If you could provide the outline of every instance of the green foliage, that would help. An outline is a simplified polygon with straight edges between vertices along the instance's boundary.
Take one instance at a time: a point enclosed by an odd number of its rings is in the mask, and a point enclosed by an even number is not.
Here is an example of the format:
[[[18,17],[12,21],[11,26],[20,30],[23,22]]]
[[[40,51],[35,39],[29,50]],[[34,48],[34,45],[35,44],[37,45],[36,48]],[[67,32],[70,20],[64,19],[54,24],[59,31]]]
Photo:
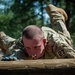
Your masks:
[[[1,9],[0,7],[0,31],[3,31],[8,35],[14,38],[19,38],[21,35],[23,29],[28,25],[33,25],[31,24],[36,25],[43,26],[43,25],[52,27],[50,25],[49,18],[46,18],[45,14],[47,14],[45,10],[46,5],[51,3],[58,6],[59,7],[64,8],[62,9],[66,9],[67,12],[67,9],[69,13],[70,12],[71,14],[69,19],[68,24],[70,23],[69,30],[72,35],[75,33],[75,28],[74,24],[75,26],[75,20],[74,22],[75,18],[75,9],[74,11],[75,4],[72,2],[68,4],[71,4],[66,7],[67,3],[66,0],[0,0],[0,4],[1,4],[5,7]],[[69,9],[68,8],[69,6]]]
[[[12,13],[7,13],[9,14],[0,14],[0,31],[9,32],[8,29],[9,25],[10,27],[9,23],[10,25],[10,20],[13,18]]]

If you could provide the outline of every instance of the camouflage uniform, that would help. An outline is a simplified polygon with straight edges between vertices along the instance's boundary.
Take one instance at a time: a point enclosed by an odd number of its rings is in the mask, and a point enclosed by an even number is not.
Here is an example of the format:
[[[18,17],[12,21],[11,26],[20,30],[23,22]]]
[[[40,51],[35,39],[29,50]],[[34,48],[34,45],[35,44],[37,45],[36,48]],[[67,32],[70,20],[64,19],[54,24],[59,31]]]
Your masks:
[[[52,29],[48,27],[43,27],[41,28],[44,33],[44,35],[47,40],[47,44],[45,48],[45,52],[44,56],[43,56],[40,58],[38,59],[46,59],[61,58],[74,58],[75,56],[75,50],[73,48],[72,44],[72,40],[70,36],[70,34],[67,30],[65,24],[66,19],[67,21],[67,15],[64,10],[56,7],[50,4],[50,6],[49,4],[46,8],[46,12],[47,11],[50,17],[51,22],[53,29]],[[13,57],[17,57],[17,59],[25,59],[23,60],[28,59],[32,59],[32,57],[29,57],[24,47],[22,42],[22,38],[19,39],[14,41],[15,42],[11,45],[9,46],[11,47],[7,48],[6,53],[7,56]]]
[[[13,45],[16,39],[12,38],[8,36],[2,31],[0,33],[0,48],[4,54],[6,54],[6,50],[11,46],[12,46],[12,43]]]

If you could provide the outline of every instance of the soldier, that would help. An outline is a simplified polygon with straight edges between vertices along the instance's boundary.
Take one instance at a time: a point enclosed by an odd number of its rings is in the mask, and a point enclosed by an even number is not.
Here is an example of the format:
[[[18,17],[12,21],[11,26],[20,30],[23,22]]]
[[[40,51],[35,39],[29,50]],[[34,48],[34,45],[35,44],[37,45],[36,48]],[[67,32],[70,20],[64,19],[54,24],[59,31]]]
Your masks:
[[[50,19],[52,26],[53,29],[52,29],[48,27],[43,27],[39,28],[39,27],[34,25],[30,25],[25,28],[22,33],[22,37],[20,39],[13,41],[15,42],[11,45],[10,46],[10,47],[6,49],[6,53],[5,56],[3,56],[2,60],[20,60],[24,59],[22,60],[29,59],[49,59],[64,58],[75,58],[75,50],[73,48],[72,44],[72,40],[70,34],[67,29],[65,25],[65,21],[69,18],[68,17],[66,13],[63,9],[53,6],[55,5],[49,4],[46,8],[46,10],[48,13],[50,17]]]

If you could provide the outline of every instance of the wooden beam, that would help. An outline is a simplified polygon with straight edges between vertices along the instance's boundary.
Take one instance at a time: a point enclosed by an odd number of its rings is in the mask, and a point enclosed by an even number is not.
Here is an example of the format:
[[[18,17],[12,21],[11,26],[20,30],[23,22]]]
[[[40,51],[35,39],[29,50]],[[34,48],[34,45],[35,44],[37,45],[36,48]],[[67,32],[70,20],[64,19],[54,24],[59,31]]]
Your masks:
[[[10,69],[14,70],[19,69],[32,69],[36,68],[39,69],[43,69],[48,68],[46,69],[60,68],[64,68],[75,67],[75,59],[46,59],[42,60],[27,60],[13,61],[0,61],[0,69]]]
[[[48,74],[53,75],[61,75],[59,74],[64,75],[71,75],[75,74],[75,59],[44,59],[42,60],[27,60],[13,61],[0,61],[0,73],[2,73],[2,75],[5,73],[8,75],[25,75],[23,74],[32,75],[36,75],[37,72],[37,75],[50,75]]]

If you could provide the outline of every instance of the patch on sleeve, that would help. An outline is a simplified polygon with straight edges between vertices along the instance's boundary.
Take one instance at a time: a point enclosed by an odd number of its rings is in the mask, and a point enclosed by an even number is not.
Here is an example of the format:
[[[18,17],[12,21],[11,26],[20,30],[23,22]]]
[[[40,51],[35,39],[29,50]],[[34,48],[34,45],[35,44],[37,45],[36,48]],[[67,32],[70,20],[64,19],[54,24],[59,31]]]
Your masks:
[[[57,52],[58,57],[63,58],[67,55],[66,54],[64,50],[62,49]]]

